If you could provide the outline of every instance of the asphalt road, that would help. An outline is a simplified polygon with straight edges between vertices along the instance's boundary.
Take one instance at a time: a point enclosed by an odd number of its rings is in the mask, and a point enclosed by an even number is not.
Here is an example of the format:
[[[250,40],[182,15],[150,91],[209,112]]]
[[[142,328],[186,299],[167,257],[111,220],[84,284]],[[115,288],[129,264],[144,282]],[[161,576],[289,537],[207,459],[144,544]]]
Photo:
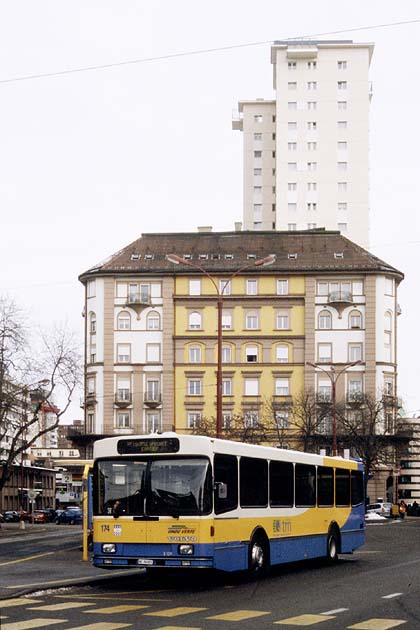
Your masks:
[[[242,576],[184,572],[171,574],[158,573],[152,580],[140,571],[129,576],[101,572],[104,580],[95,584],[45,591],[39,590],[25,597],[15,597],[15,589],[9,589],[10,598],[0,602],[1,630],[29,630],[33,628],[60,628],[64,630],[115,630],[122,628],[149,630],[194,630],[239,627],[252,629],[309,627],[314,626],[331,630],[350,628],[357,630],[386,630],[397,627],[413,630],[420,630],[420,519],[367,526],[367,545],[352,556],[343,556],[336,565],[328,565],[320,561],[285,565],[272,571],[270,578],[255,583]],[[14,551],[22,562],[7,566],[25,576],[32,563],[53,565],[60,556],[62,562],[67,552],[60,548],[56,537],[50,541],[54,549],[50,556],[25,561],[23,553],[41,550],[34,541],[25,541],[26,548]],[[62,545],[70,545],[77,540],[72,533],[63,533]],[[0,544],[0,581],[4,579],[3,550],[7,543]],[[48,549],[47,540],[41,540],[42,549]],[[8,548],[9,559],[14,552]]]

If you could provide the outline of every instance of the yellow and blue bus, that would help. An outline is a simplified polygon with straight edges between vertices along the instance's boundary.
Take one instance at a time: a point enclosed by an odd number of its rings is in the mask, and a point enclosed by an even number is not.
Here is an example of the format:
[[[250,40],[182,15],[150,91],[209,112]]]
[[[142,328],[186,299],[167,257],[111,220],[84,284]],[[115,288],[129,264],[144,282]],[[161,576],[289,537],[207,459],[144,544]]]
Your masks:
[[[94,446],[93,493],[93,564],[105,569],[139,566],[154,568],[161,567],[211,568],[226,571],[248,570],[255,575],[264,573],[270,565],[321,557],[334,561],[339,554],[351,553],[365,542],[365,513],[363,467],[360,461],[241,443],[207,437],[165,433],[158,435],[112,437],[97,441]]]

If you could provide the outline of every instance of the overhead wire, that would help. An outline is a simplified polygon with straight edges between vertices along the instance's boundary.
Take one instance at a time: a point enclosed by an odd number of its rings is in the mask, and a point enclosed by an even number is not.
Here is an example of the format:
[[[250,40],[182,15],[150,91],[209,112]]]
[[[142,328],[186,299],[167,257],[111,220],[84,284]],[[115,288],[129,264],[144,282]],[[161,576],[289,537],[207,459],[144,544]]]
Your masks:
[[[201,49],[140,58],[103,64],[83,66],[64,70],[25,75],[3,79],[0,79],[0,84],[14,83],[23,81],[62,76],[78,73],[95,71],[137,64],[146,63],[192,56],[232,50],[250,47],[265,45],[274,43],[272,39],[266,40]],[[418,23],[420,23],[420,18],[409,20],[357,27],[304,35],[286,38],[282,38],[281,41],[286,41],[309,40],[315,38],[361,31],[380,29]]]

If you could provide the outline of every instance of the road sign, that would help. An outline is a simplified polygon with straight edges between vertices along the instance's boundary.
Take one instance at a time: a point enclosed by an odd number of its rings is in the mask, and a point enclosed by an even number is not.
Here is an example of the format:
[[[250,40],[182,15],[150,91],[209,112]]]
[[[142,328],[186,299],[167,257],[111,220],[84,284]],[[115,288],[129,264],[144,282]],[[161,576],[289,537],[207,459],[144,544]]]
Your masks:
[[[37,494],[37,492],[33,489],[29,489],[27,493],[28,497],[30,500],[34,500],[36,498]]]

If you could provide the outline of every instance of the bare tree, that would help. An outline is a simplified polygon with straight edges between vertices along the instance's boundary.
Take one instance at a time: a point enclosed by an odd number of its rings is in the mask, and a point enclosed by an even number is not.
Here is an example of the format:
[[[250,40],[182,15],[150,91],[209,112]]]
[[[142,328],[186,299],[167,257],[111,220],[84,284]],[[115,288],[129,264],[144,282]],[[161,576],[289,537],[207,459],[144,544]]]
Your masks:
[[[314,452],[318,451],[320,447],[325,446],[330,428],[331,410],[331,400],[318,397],[314,390],[310,389],[301,392],[293,397],[291,404],[291,413],[292,423],[294,430],[294,435],[298,448],[306,452]]]
[[[355,397],[345,406],[338,407],[338,438],[344,448],[348,448],[353,456],[359,457],[364,463],[366,485],[370,474],[381,465],[394,466],[396,452],[402,437],[391,428],[387,432],[384,425],[386,414],[389,408],[385,396],[378,392],[377,396],[370,394],[361,394]]]
[[[257,412],[254,413],[247,410],[241,413],[233,414],[226,420],[226,424],[223,428],[223,439],[248,443],[259,444],[268,440],[268,428],[266,422],[261,418]],[[192,430],[192,434],[214,437],[217,435],[216,424],[216,417],[202,417],[197,420]]]
[[[24,314],[13,301],[7,298],[0,298],[0,491],[10,478],[13,466],[22,460],[27,449],[46,433],[56,428],[71,402],[74,393],[81,379],[81,360],[74,337],[65,326],[56,328],[50,333],[41,332],[37,335],[30,337],[24,323]],[[40,412],[46,408],[53,419],[46,427],[40,421]]]

